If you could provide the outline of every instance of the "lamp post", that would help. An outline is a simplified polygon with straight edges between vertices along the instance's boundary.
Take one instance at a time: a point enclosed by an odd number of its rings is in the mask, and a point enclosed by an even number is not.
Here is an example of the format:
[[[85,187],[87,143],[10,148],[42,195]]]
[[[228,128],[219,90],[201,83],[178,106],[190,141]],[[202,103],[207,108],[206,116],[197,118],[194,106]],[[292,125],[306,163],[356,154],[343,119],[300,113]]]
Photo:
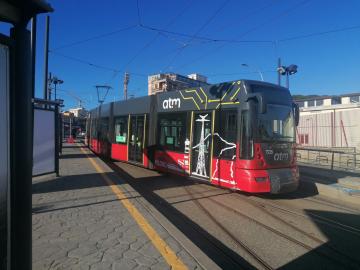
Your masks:
[[[56,102],[57,98],[57,86],[58,84],[62,84],[64,81],[55,76],[51,76],[51,72],[48,79],[48,99],[51,100],[51,84],[54,84],[54,99]]]
[[[53,77],[53,83],[55,87],[54,97],[55,101],[57,99],[57,95],[55,94],[57,94],[56,90],[57,88],[57,84],[63,84],[63,80],[56,78],[58,77]]]
[[[259,73],[261,80],[264,81],[263,75],[260,69],[258,68],[256,68],[256,72]],[[248,64],[244,63],[242,63],[241,66],[245,67],[250,68],[250,66]]]
[[[293,64],[292,64],[288,66],[281,66],[277,68],[277,72],[281,75],[286,75],[286,88],[290,89],[289,88],[289,75],[292,75],[298,72],[297,71],[298,66]]]
[[[64,81],[55,76],[51,77],[50,75],[49,82],[50,84],[54,84],[54,98],[55,102],[57,98],[57,86],[58,84],[62,84]],[[51,94],[49,94],[49,99],[51,99]]]
[[[98,101],[98,102],[101,106],[105,100],[108,93],[111,88],[112,90],[112,87],[107,85],[96,85],[95,87],[97,91]],[[105,93],[102,96],[101,92]]]

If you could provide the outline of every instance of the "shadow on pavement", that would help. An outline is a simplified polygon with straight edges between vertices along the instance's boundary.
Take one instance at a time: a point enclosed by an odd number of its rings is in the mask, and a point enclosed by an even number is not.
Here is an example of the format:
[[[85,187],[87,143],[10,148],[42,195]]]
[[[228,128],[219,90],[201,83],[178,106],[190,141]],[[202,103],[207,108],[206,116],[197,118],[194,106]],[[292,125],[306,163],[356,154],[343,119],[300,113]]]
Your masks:
[[[186,182],[182,179],[174,177],[175,180],[171,181],[166,181],[166,177],[162,175],[147,177],[134,177],[111,162],[107,164],[124,179],[125,178],[128,184],[132,186],[137,192],[151,204],[186,236],[220,267],[223,269],[256,269],[256,268],[243,259],[241,256],[229,248],[216,238],[186,216],[163,198],[154,192],[156,190],[168,188],[180,187],[197,184],[196,182],[190,180]],[[208,195],[209,197],[223,195],[223,194]],[[194,199],[187,199],[190,201]]]
[[[52,208],[55,206],[51,204],[42,206],[33,207],[32,209],[32,213],[35,214],[51,212],[63,210],[78,208],[90,206],[95,205],[103,204],[107,203],[122,200],[118,198],[116,198],[116,199],[100,201],[82,204],[69,206],[64,207]],[[140,197],[138,196],[135,196],[131,197],[127,197],[127,199],[130,199]]]
[[[60,159],[64,159],[79,158],[95,157],[97,157],[93,154],[63,154],[65,155],[61,155],[60,158]]]
[[[255,268],[215,237],[211,235],[199,225],[191,220],[181,212],[174,207],[174,204],[186,201],[191,201],[194,199],[187,199],[170,203],[167,196],[165,200],[154,192],[166,188],[181,187],[200,184],[197,181],[189,180],[171,175],[171,182],[166,176],[162,175],[147,177],[134,177],[114,164],[107,164],[130,184],[133,188],[159,211],[220,267],[224,269],[234,269],[231,260],[241,264],[242,268],[249,269]],[[360,248],[360,215],[338,213],[340,212],[307,210],[306,214],[318,227],[328,240],[325,244],[311,250],[302,256],[280,267],[279,269],[360,269],[360,260],[357,259]],[[290,194],[272,195],[260,195],[266,198],[295,198],[302,198],[314,195],[313,193],[301,194],[301,190]],[[219,196],[231,193],[230,190],[220,189],[212,195],[204,195],[204,197],[210,197]],[[224,252],[224,256],[219,256],[219,249]],[[336,224],[338,220],[343,221],[343,225]],[[351,223],[354,229],[350,228],[346,223]],[[139,168],[143,170],[147,169]]]
[[[322,233],[328,239],[327,242],[308,252],[283,266],[277,269],[285,270],[300,269],[360,269],[360,261],[358,252],[360,249],[360,216],[352,214],[327,211],[311,210],[305,210],[306,214],[319,229]],[[343,226],[340,223],[336,224],[317,217],[336,217],[337,220],[356,220],[358,225],[357,227]],[[320,256],[329,262],[325,265],[323,261],[316,260]]]
[[[63,176],[44,181],[33,183],[32,188],[32,194],[46,193],[71,190],[91,188],[99,187],[103,186],[107,186],[107,185],[99,173],[93,173],[91,174],[81,174],[77,175]],[[110,177],[117,175],[113,172],[109,173],[105,173]]]

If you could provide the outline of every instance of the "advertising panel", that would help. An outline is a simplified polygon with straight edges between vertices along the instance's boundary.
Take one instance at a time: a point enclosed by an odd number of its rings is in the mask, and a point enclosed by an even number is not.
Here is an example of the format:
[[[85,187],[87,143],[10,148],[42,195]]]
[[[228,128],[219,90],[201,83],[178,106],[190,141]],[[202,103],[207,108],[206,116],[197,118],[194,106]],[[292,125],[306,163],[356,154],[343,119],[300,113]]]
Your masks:
[[[33,156],[33,176],[49,173],[55,172],[55,112],[50,110],[38,109],[34,108],[34,133]]]

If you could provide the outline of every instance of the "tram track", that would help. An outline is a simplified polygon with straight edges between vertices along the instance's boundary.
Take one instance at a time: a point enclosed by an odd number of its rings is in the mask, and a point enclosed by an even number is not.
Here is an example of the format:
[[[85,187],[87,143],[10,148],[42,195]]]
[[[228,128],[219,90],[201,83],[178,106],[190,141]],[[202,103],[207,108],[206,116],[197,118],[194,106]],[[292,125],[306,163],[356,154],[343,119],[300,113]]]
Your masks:
[[[206,216],[232,240],[235,244],[239,246],[244,250],[254,259],[266,269],[270,270],[275,269],[272,267],[254,251],[247,245],[242,241],[235,236],[216,219],[201,203],[197,198],[196,199],[190,191],[189,193],[188,187],[185,186],[184,188],[186,192],[193,200],[193,201],[196,205]],[[209,198],[204,198],[209,200],[213,201]]]
[[[186,217],[182,217],[183,214],[174,209],[172,206],[164,202],[161,197],[154,193],[153,190],[149,189],[138,183],[131,181],[132,177],[125,172],[115,164],[113,162],[104,160],[112,169],[147,200],[151,202],[160,212],[166,211],[169,215],[164,215],[168,218],[170,214],[173,218],[169,220],[175,220],[178,226],[186,227],[186,230],[190,230],[190,234],[196,235],[208,249],[212,251],[212,255],[211,258],[223,269],[252,269],[250,270],[257,269],[248,263],[243,259],[239,259],[238,256],[234,256],[235,252],[230,252],[222,245],[212,237],[207,233],[199,226],[197,226]],[[135,198],[149,213],[153,215],[151,210],[139,200]],[[199,246],[199,243],[195,244]]]
[[[194,203],[204,215],[210,219],[220,230],[238,246],[248,254],[260,265],[265,269],[273,269],[271,265],[262,258],[250,247],[238,238],[227,228],[210,212],[202,204],[199,200],[208,200],[228,211],[251,221],[282,238],[292,243],[305,249],[306,251],[314,253],[335,264],[350,269],[359,269],[352,266],[355,265],[360,266],[360,261],[350,256],[330,245],[323,240],[307,232],[288,222],[284,219],[270,212],[268,208],[273,208],[288,214],[302,217],[309,220],[309,217],[293,209],[289,209],[266,202],[262,198],[244,197],[233,192],[217,193],[215,195],[229,195],[241,201],[244,201],[255,207],[267,215],[288,227],[331,251],[333,255],[338,255],[333,257],[325,252],[324,249],[318,250],[314,247],[300,241],[245,214],[221,202],[219,196],[215,196],[217,199],[212,196],[199,196],[207,191],[216,191],[218,187],[206,185],[208,189],[203,191],[190,188],[185,184],[183,188],[191,200],[182,200],[178,202],[169,203],[165,200],[177,198],[176,196],[164,197],[154,193],[154,190],[149,189],[145,186],[137,183],[126,181],[138,190],[148,201],[150,197],[151,202],[158,202],[153,206],[165,208],[169,212],[174,212],[174,204],[190,201]],[[220,239],[209,237],[209,233],[199,224],[192,222],[191,218],[187,216],[182,221],[189,228],[194,231],[196,235],[201,235],[202,241],[219,256],[224,258],[227,262],[225,267],[230,268],[253,269],[253,266],[248,264],[251,260],[245,263],[234,256],[232,252],[223,251],[223,244],[219,244]],[[354,227],[317,215],[315,217],[320,221],[336,228],[340,227],[344,231],[353,233],[360,237],[360,230]],[[131,177],[115,165],[117,172],[121,172],[121,176]],[[203,188],[204,184],[200,184],[196,181],[190,180],[194,183],[197,183],[196,187],[202,186]],[[182,197],[185,195],[178,195]]]
[[[261,206],[255,206],[266,214],[284,225],[289,227],[294,230],[298,232],[317,243],[318,244],[322,245],[329,249],[335,253],[351,261],[360,265],[360,260],[354,259],[354,258],[339,250],[330,244],[313,235],[294,225],[288,222],[284,219],[272,213],[266,209]]]
[[[333,227],[360,237],[360,229],[346,224],[344,224],[335,220],[330,219],[317,214],[312,213],[308,213],[308,216],[304,214],[300,213],[296,209],[295,211],[287,208],[275,205],[271,203],[266,202],[262,199],[252,197],[250,198],[244,199],[243,197],[240,199],[240,197],[236,196],[238,199],[247,201],[250,203],[252,202],[257,204],[263,208],[269,207],[283,212],[309,220],[309,216],[311,215],[311,219],[324,224],[328,226]]]
[[[206,197],[204,198],[197,198],[199,199],[203,199],[211,201],[217,205],[222,207],[224,209],[237,215],[247,219],[256,224],[264,228],[278,236],[279,236],[305,249],[309,252],[314,252],[330,261],[342,266],[349,267],[349,265],[340,260],[334,258],[330,256],[325,252],[321,252],[315,248],[298,240],[271,227],[243,213],[238,210],[231,207],[215,199],[210,198]],[[281,222],[283,224],[290,227],[295,230],[311,239],[319,244],[326,246],[334,252],[348,260],[360,266],[360,261],[355,259],[340,251],[331,246],[327,245],[323,240],[317,238],[289,223],[275,215],[253,204],[251,204],[266,214]],[[204,211],[208,212],[205,208]],[[197,200],[196,198],[193,199]]]

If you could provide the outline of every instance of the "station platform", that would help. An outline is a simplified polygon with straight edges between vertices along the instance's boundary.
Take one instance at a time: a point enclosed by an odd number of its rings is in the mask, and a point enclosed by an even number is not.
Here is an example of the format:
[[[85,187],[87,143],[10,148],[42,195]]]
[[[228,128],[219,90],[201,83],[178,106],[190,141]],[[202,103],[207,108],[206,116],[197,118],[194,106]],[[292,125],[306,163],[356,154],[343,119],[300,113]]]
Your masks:
[[[154,209],[130,186],[100,159],[79,143],[69,144],[65,142],[60,162],[60,178],[52,175],[33,178],[33,269],[191,269],[220,269],[208,257]]]
[[[360,174],[355,172],[333,170],[321,168],[313,166],[306,165],[299,165],[300,179],[303,186],[308,189],[316,191],[320,195],[327,197],[332,200],[340,201],[352,204],[355,207],[360,207]]]

